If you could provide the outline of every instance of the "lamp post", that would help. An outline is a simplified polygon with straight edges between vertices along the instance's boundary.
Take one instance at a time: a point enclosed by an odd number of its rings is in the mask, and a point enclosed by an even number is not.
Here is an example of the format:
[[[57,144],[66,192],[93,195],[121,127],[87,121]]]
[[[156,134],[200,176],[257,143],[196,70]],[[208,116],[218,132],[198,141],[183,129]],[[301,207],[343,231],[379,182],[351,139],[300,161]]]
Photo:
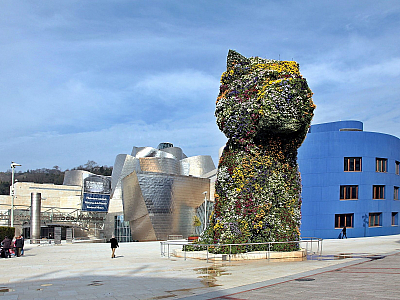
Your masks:
[[[206,230],[207,224],[207,191],[203,192],[204,196],[205,194],[204,205],[204,216],[205,214],[204,221],[204,231]]]
[[[15,167],[17,166],[21,166],[20,164],[13,162],[11,163],[12,175],[12,180],[11,193],[12,197],[11,206],[11,227],[15,226],[14,225],[14,199],[15,195],[14,184],[14,177]]]

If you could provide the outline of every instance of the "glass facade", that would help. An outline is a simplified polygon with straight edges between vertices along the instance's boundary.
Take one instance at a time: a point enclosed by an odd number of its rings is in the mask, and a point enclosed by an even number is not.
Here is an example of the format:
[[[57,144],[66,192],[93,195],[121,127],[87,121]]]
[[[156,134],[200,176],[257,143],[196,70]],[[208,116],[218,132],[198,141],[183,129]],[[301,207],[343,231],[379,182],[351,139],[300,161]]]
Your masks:
[[[131,234],[130,226],[128,221],[124,221],[124,216],[122,215],[117,215],[119,216],[115,216],[114,221],[115,221],[114,225],[115,231],[115,236],[119,243],[120,242],[133,242],[133,240]]]

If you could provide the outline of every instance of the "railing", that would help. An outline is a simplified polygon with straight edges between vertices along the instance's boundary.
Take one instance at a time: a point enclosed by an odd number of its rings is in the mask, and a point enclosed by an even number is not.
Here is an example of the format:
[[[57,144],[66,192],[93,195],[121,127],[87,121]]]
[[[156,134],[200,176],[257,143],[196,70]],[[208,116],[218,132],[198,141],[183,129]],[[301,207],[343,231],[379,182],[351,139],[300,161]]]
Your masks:
[[[323,239],[322,238],[310,237],[302,237],[299,242],[302,243],[306,243],[306,251],[307,255],[312,255],[317,254],[315,255],[321,256],[322,254],[322,243]],[[316,247],[317,247],[316,251],[314,251],[313,250],[313,244],[317,243],[315,244],[317,244]],[[314,245],[314,250],[315,250],[315,246]]]
[[[311,237],[305,237],[298,241],[275,242],[253,243],[229,244],[197,244],[188,242],[184,242],[166,241],[160,242],[161,252],[161,257],[166,257],[170,258],[172,248],[183,247],[184,256],[184,260],[186,260],[186,246],[195,247],[199,247],[206,250],[206,257],[207,263],[209,260],[210,252],[210,248],[212,249],[222,247],[229,247],[229,253],[225,253],[221,255],[227,255],[230,262],[232,254],[232,247],[244,246],[246,251],[243,253],[251,252],[253,247],[251,246],[267,245],[268,249],[266,252],[266,259],[270,259],[271,253],[271,248],[273,248],[273,245],[282,244],[297,244],[299,249],[305,249],[307,255],[315,255],[322,256],[322,243],[323,239],[319,238]],[[215,252],[211,254],[215,256]],[[192,253],[195,251],[188,251]]]

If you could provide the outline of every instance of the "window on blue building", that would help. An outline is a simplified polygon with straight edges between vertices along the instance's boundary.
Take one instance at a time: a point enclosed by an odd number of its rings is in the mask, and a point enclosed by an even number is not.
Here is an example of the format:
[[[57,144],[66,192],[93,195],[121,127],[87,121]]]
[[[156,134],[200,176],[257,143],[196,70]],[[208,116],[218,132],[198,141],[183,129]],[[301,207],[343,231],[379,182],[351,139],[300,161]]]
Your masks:
[[[369,227],[377,227],[382,226],[382,213],[378,212],[380,213],[369,213]]]
[[[399,200],[399,187],[394,186],[394,200]]]
[[[376,158],[376,172],[387,172],[387,159],[383,158]]]
[[[335,228],[344,228],[342,227],[352,228],[353,226],[353,218],[354,214],[350,213],[351,214],[335,214]]]
[[[395,164],[395,173],[396,175],[400,175],[400,162],[398,161],[396,161]]]
[[[340,186],[340,199],[343,200],[357,200],[358,198],[358,186],[356,185],[344,185]]]
[[[398,212],[392,212],[392,226],[397,226],[398,224]]]
[[[362,158],[360,157],[345,157],[344,160],[344,171],[347,172],[360,172],[362,169]]]
[[[383,185],[374,185],[373,188],[373,199],[385,199],[385,186]]]

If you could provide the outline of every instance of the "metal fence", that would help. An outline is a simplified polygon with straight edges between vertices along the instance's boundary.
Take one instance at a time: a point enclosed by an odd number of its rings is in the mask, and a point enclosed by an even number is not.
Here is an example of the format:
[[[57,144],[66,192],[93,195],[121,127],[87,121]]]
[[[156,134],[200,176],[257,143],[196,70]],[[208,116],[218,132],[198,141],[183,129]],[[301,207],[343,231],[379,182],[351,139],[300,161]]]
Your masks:
[[[255,243],[227,244],[197,244],[189,242],[168,241],[164,241],[160,242],[161,252],[161,257],[166,257],[170,258],[173,251],[177,249],[183,249],[184,256],[184,260],[186,260],[186,253],[189,252],[193,253],[195,251],[186,251],[187,247],[201,248],[201,250],[206,250],[206,258],[207,262],[218,254],[210,252],[210,249],[220,248],[224,247],[229,249],[229,253],[224,253],[226,260],[231,261],[231,256],[235,254],[232,251],[232,247],[243,247],[245,251],[241,253],[247,253],[253,251],[254,246],[259,246],[266,245],[268,249],[264,252],[266,252],[266,259],[270,259],[272,252],[275,252],[272,249],[274,245],[285,244],[297,244],[299,249],[305,249],[307,256],[312,255],[322,256],[322,243],[323,239],[314,237],[305,237],[298,241],[275,242]]]

